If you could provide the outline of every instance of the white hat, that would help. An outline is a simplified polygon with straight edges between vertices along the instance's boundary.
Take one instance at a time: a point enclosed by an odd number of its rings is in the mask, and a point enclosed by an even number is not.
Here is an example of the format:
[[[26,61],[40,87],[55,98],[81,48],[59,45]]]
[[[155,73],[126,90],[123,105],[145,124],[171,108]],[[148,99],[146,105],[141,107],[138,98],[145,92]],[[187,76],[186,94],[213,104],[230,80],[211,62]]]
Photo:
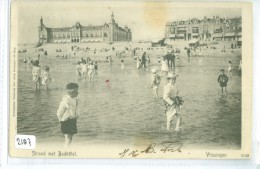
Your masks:
[[[168,72],[167,78],[172,78],[176,79],[178,76],[178,75],[171,72],[169,74]]]
[[[154,68],[152,68],[151,71],[152,73],[156,73],[157,70]]]

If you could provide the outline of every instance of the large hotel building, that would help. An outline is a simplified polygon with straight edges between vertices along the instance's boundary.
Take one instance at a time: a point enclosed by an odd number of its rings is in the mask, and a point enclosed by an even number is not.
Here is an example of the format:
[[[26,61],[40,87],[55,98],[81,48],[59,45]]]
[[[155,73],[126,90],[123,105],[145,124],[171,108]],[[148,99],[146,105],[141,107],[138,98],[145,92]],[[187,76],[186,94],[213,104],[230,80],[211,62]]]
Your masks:
[[[178,21],[168,22],[166,25],[165,38],[169,40],[183,40],[188,41],[192,39],[198,39],[202,41],[238,41],[242,42],[242,22],[241,17],[231,18],[221,18],[217,16],[213,16],[213,18],[209,18],[205,17],[201,20],[195,18],[184,21]]]
[[[78,22],[74,25],[72,27],[52,28],[46,27],[43,22],[43,20],[41,17],[40,21],[40,26],[38,27],[39,35],[39,42],[42,43],[74,43],[95,42],[103,42],[107,43],[122,42],[127,42],[132,40],[132,36],[131,31],[126,25],[124,28],[121,27],[115,22],[113,13],[112,13],[110,22],[108,23],[104,23],[103,25],[95,26],[83,26]]]

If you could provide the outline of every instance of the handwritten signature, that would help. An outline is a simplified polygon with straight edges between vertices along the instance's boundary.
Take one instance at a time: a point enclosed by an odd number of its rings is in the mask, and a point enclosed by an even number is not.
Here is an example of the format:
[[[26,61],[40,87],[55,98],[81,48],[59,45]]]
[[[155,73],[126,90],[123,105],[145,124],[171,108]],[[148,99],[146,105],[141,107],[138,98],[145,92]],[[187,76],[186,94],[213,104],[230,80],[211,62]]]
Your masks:
[[[159,151],[164,153],[171,152],[182,152],[181,149],[183,145],[183,143],[181,143],[178,141],[170,141],[172,142],[167,141],[167,142],[156,143],[152,143],[147,146],[144,150],[134,149],[133,150],[129,149],[124,149],[124,151],[120,153],[119,154],[120,158],[129,157],[136,157],[140,155],[141,154],[146,154],[157,153],[159,149]]]

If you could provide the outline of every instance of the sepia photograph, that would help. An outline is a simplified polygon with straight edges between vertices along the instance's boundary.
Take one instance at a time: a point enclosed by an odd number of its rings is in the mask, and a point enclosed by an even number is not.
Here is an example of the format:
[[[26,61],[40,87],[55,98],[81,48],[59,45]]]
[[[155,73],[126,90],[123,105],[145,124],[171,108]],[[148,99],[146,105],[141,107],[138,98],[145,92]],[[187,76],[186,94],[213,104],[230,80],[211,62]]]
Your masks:
[[[252,8],[250,3],[226,2],[216,3],[188,2],[184,3],[157,1],[34,1],[13,1],[11,5],[10,40],[10,118],[9,155],[15,157],[46,158],[190,158],[213,159],[247,159],[251,157],[252,51]]]

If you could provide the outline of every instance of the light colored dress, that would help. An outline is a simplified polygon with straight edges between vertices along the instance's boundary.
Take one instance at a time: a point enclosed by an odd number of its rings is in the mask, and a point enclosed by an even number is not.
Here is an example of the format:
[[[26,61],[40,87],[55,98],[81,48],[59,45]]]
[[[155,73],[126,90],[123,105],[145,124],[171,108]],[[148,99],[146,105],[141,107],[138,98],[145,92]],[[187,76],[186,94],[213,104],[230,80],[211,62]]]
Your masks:
[[[81,64],[81,70],[82,74],[86,74],[87,72],[87,64]]]
[[[238,69],[238,70],[242,70],[242,62],[240,62]]]
[[[81,65],[77,64],[76,67],[76,72],[78,76],[81,76],[82,70],[82,69]]]
[[[174,115],[178,113],[180,113],[177,108],[173,105],[174,101],[173,103],[173,97],[174,99],[177,95],[178,97],[178,90],[176,86],[169,83],[164,86],[163,98],[166,104],[166,109],[167,121],[171,121],[172,120]]]
[[[137,58],[137,63],[136,68],[139,69],[140,69],[141,65],[141,61]]]
[[[89,77],[93,77],[95,68],[94,65],[89,65],[88,67],[89,71],[88,69],[88,75]]]
[[[228,66],[228,72],[231,72],[232,70],[232,64],[229,63]]]
[[[33,81],[35,82],[40,81],[41,71],[40,65],[39,67],[33,66],[32,73],[33,77]]]
[[[167,72],[168,72],[169,69],[168,68],[167,60],[163,60],[162,63],[162,65],[161,70]]]
[[[49,71],[43,70],[41,74],[42,82],[43,85],[48,85],[49,87],[51,80],[51,79]]]
[[[125,66],[125,64],[123,63],[121,63],[121,69],[124,70]]]
[[[151,87],[157,89],[159,87],[160,83],[161,80],[159,75],[157,74],[152,74],[151,79]]]

